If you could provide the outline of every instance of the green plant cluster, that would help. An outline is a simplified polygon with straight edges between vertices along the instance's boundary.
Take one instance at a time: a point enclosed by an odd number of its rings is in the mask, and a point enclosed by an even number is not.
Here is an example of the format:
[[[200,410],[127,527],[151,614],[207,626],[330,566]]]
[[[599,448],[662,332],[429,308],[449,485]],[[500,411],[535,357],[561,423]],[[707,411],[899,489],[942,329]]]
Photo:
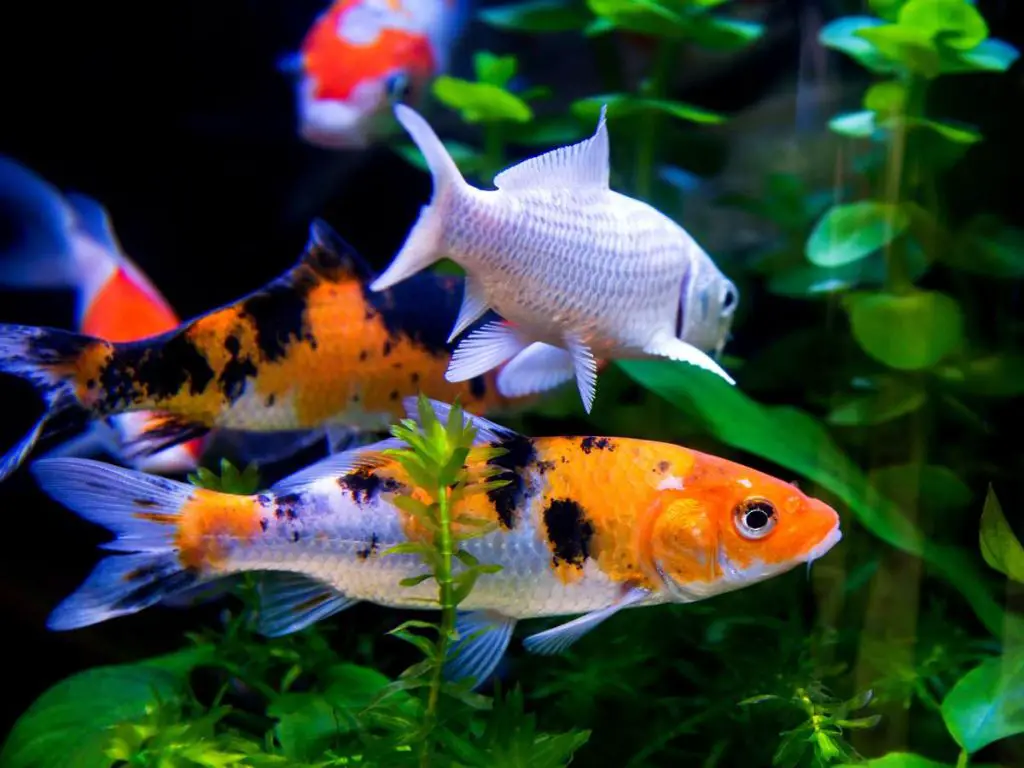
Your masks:
[[[3,767],[293,765],[597,766],[860,765],[895,768],[1020,764],[1024,759],[1024,620],[1011,602],[1024,594],[1024,550],[995,493],[1024,470],[1024,448],[992,448],[998,423],[1024,388],[1021,326],[1011,306],[1024,273],[1024,234],[982,210],[954,219],[943,203],[943,175],[986,139],[979,130],[932,111],[933,84],[1006,71],[1019,54],[991,36],[977,5],[967,0],[870,0],[872,14],[838,18],[821,29],[819,44],[856,62],[871,79],[860,110],[835,116],[829,123],[856,162],[841,184],[819,190],[793,175],[768,174],[760,197],[723,196],[718,203],[761,217],[779,232],[754,255],[712,254],[744,289],[736,335],[755,324],[747,305],[800,307],[808,318],[744,359],[731,356],[739,387],[666,361],[621,361],[605,370],[594,414],[583,416],[575,392],[548,398],[523,421],[680,442],[798,479],[804,490],[835,505],[843,517],[844,543],[815,567],[696,604],[639,611],[588,636],[559,658],[516,657],[523,688],[491,698],[444,681],[440,671],[456,637],[454,611],[489,565],[471,559],[458,542],[485,531],[459,513],[459,501],[502,480],[470,472],[474,433],[457,415],[442,425],[427,407],[393,431],[408,447],[393,454],[419,488],[396,503],[416,517],[426,535],[400,550],[420,555],[427,570],[405,584],[435,580],[440,620],[407,622],[393,631],[421,656],[408,668],[381,659],[369,630],[343,647],[324,625],[271,641],[252,634],[246,616],[254,601],[253,578],[237,590],[244,609],[179,653],[130,665],[87,670],[51,688],[22,717],[0,754]],[[616,82],[558,115],[538,115],[554,94],[543,86],[518,90],[516,57],[477,53],[474,81],[439,77],[433,96],[481,132],[479,146],[448,144],[462,171],[486,183],[524,148],[551,148],[589,134],[601,103],[610,105],[614,185],[656,204],[655,170],[677,127],[724,122],[726,116],[670,99],[673,61],[682,47],[735,51],[757,43],[762,28],[730,17],[728,0],[535,0],[481,11],[483,22],[521,36],[571,31],[600,42],[622,31],[652,42],[650,77],[631,90]],[[260,479],[223,464],[220,477],[201,470],[192,482],[228,492],[254,493]],[[815,619],[806,616],[807,591],[816,601]],[[411,144],[395,149],[421,165]]]

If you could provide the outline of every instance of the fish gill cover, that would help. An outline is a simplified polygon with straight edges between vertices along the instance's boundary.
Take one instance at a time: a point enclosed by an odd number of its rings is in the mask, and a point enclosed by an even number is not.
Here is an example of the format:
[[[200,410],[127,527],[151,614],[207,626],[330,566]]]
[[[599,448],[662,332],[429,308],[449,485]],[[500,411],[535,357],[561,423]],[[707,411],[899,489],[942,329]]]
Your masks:
[[[594,412],[585,416],[571,387],[504,421],[526,434],[628,435],[678,443],[761,466],[836,506],[843,520],[844,543],[814,567],[706,601],[619,615],[560,657],[513,653],[485,693],[442,676],[448,646],[459,641],[457,606],[494,565],[475,561],[460,544],[472,526],[452,526],[461,494],[481,493],[510,515],[527,488],[520,469],[539,460],[514,440],[483,463],[506,473],[469,478],[466,468],[475,435],[455,409],[442,421],[421,401],[420,420],[395,426],[400,460],[418,489],[396,502],[430,533],[422,542],[381,557],[420,556],[425,570],[405,585],[434,584],[442,610],[436,621],[409,620],[382,638],[394,617],[360,610],[282,637],[265,638],[253,630],[260,584],[251,573],[228,586],[235,602],[168,655],[86,669],[50,687],[19,717],[0,752],[1,766],[556,766],[766,765],[931,768],[1024,763],[1024,552],[1020,510],[1022,450],[1016,435],[1024,386],[1019,290],[1024,273],[1024,231],[985,204],[999,197],[985,186],[1019,143],[1018,93],[1002,83],[1021,78],[1016,47],[992,35],[985,14],[999,15],[1006,5],[958,0],[875,0],[845,3],[762,3],[721,0],[533,0],[479,9],[476,17],[520,56],[476,50],[471,74],[435,78],[432,101],[465,123],[447,146],[463,174],[485,186],[515,158],[585,138],[607,104],[614,187],[646,200],[685,224],[702,243],[701,225],[725,220],[734,246],[708,251],[741,290],[739,314],[723,359],[739,385],[666,361],[622,361],[606,370]],[[737,174],[713,163],[714,138],[731,130],[730,99],[686,78],[703,61],[739,60],[769,46],[772,25],[791,21],[798,7],[802,57],[841,66],[860,91],[812,132],[781,142],[760,130],[730,140],[730,149],[759,142],[763,160]],[[564,105],[578,87],[524,68],[529,48],[551,36],[591,48],[601,87]],[[256,494],[270,484],[223,461],[220,477],[204,467],[191,477],[194,484],[233,494]],[[394,150],[422,169],[421,155],[398,136]],[[707,94],[708,109],[677,98],[679,93]],[[754,229],[753,247],[737,235],[743,227]],[[129,629],[105,635],[131,645]],[[801,79],[797,103],[813,90]]]

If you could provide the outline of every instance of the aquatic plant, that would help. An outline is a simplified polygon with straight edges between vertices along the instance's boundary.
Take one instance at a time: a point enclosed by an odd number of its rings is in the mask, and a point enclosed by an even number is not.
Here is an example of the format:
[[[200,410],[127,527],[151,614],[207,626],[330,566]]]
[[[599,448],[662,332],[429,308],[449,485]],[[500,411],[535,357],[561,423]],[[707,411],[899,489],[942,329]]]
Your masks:
[[[372,667],[353,663],[333,649],[318,627],[268,642],[249,629],[260,575],[251,573],[233,590],[244,608],[224,620],[223,627],[191,636],[191,648],[133,664],[88,669],[53,686],[19,719],[0,753],[0,764],[9,767],[158,765],[177,768],[280,765],[319,768],[356,764],[368,766],[563,766],[588,737],[588,731],[573,728],[557,734],[537,730],[535,716],[525,711],[519,690],[495,699],[471,691],[472,680],[448,683],[443,674],[446,662],[459,652],[454,615],[481,573],[494,573],[498,567],[478,562],[459,544],[488,530],[481,521],[461,513],[461,499],[504,485],[485,461],[502,450],[473,446],[475,429],[456,403],[443,425],[422,395],[419,402],[420,424],[408,418],[391,430],[407,447],[388,450],[416,484],[416,492],[398,497],[395,503],[413,516],[425,532],[423,538],[387,551],[419,554],[428,570],[403,582],[407,587],[432,578],[438,585],[439,622],[410,619],[388,633],[411,644],[423,657],[392,680]],[[252,466],[242,473],[222,459],[220,475],[203,468],[190,476],[194,484],[225,492],[250,494],[259,488],[259,478]],[[454,560],[465,566],[454,575]]]

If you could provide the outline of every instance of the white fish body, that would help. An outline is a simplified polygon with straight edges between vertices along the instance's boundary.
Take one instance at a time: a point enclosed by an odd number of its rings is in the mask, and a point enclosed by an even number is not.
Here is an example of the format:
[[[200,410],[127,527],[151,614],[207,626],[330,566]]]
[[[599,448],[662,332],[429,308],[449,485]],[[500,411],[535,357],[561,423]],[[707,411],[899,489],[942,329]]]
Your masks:
[[[663,357],[692,363],[733,381],[712,358],[678,335],[687,322],[687,284],[701,283],[712,290],[719,312],[694,331],[713,325],[711,346],[720,348],[722,319],[727,327],[735,307],[735,288],[685,230],[650,205],[609,189],[608,137],[603,110],[595,135],[586,141],[546,153],[509,168],[495,178],[496,191],[483,191],[467,184],[431,127],[412,109],[399,104],[395,114],[423,152],[435,180],[434,194],[395,260],[370,288],[381,291],[447,255],[468,272],[463,307],[452,333],[452,339],[490,308],[509,322],[490,324],[464,339],[453,356],[447,377],[452,381],[466,380],[512,359],[497,381],[502,394],[530,394],[576,377],[585,407],[590,411],[596,387],[596,359]]]

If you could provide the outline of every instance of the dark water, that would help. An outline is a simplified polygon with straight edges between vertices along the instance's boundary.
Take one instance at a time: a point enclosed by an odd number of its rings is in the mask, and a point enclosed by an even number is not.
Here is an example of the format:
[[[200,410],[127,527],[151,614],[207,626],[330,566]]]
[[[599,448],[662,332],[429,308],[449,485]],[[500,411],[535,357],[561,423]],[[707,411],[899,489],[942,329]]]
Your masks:
[[[430,180],[384,146],[348,162],[333,185],[329,169],[340,163],[328,153],[305,146],[294,136],[291,90],[272,64],[278,56],[296,46],[321,2],[184,2],[172,3],[21,3],[6,9],[0,34],[3,80],[0,148],[60,188],[82,191],[106,204],[125,250],[157,284],[181,316],[190,317],[254,289],[287,268],[300,252],[311,217],[322,216],[379,268],[391,260],[430,190]],[[90,571],[105,534],[46,499],[23,469],[0,486],[4,523],[0,537],[0,614],[7,643],[0,734],[48,686],[70,673],[99,664],[132,660],[180,647],[182,632],[216,618],[217,608],[181,612],[161,609],[66,634],[49,633],[44,626],[46,616]],[[930,95],[940,113],[974,122],[986,136],[940,183],[952,217],[983,208],[1024,226],[1020,191],[1024,170],[1024,70],[1019,62],[1006,75],[950,77]],[[769,94],[794,82],[799,48],[791,22],[803,3],[777,2],[770,17],[779,38],[712,71],[681,78],[676,97],[731,114],[755,107]],[[534,40],[472,25],[455,60],[456,73],[468,71],[468,52],[481,48],[521,54],[525,73],[571,97],[595,91],[597,78],[583,43],[571,36]],[[783,333],[821,321],[814,305],[755,292],[746,294],[730,352],[741,358],[753,355]],[[989,414],[997,426],[986,445],[986,459],[997,468],[1009,450],[1016,467],[1002,473],[1001,497],[1009,517],[1022,499],[1019,402],[1008,402]],[[4,294],[0,308],[1,321],[69,327],[72,321],[68,296]],[[6,379],[1,384],[0,444],[7,447],[30,426],[40,407],[27,387]],[[994,36],[1024,46],[1024,9],[1016,2],[979,2]],[[382,625],[381,611],[361,605],[344,620]],[[849,62],[834,60],[836,78],[864,79]],[[762,402],[791,402],[787,389],[769,389],[757,395]],[[712,134],[713,144],[725,152],[734,136]],[[961,605],[953,615],[974,630],[970,611]],[[982,328],[992,324],[981,307],[971,321]],[[745,456],[746,463],[771,470],[771,463]],[[993,285],[992,292],[1018,291],[1020,286]],[[959,440],[952,428],[937,441]],[[941,275],[928,287],[948,288]]]

